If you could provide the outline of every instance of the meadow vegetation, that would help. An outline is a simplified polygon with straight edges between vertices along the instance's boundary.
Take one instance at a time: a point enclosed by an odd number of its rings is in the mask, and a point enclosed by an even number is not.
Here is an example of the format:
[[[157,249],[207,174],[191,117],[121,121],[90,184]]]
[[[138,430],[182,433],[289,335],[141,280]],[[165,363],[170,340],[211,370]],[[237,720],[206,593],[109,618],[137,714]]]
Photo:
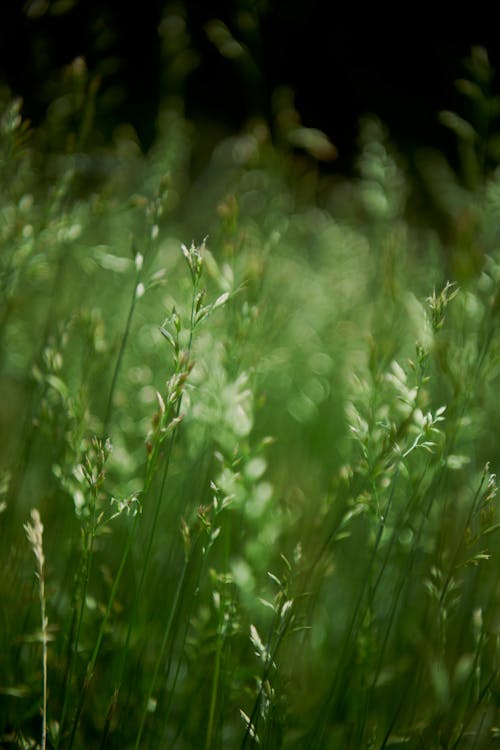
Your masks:
[[[484,50],[474,49],[463,81],[464,114],[442,113],[443,124],[455,131],[459,155],[453,168],[440,152],[421,151],[411,172],[375,116],[361,123],[356,177],[334,180],[317,163],[334,149],[322,133],[294,125],[289,110],[218,143],[204,168],[192,174],[193,129],[177,104],[164,103],[154,146],[144,156],[131,127],[120,126],[111,145],[92,140],[92,112],[97,91],[81,60],[68,69],[43,125],[31,130],[16,96],[3,92],[0,122],[0,490],[0,745],[7,748],[206,748],[403,748],[451,750],[494,748],[500,741],[500,563],[496,483],[500,422],[499,377],[500,190],[499,101],[491,92],[492,73]]]

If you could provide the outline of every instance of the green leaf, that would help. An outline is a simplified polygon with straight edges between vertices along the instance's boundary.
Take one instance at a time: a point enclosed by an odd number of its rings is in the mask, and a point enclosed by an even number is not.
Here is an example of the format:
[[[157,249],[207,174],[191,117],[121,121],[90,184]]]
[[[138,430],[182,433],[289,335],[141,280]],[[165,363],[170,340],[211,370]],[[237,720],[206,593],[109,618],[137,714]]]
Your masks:
[[[467,142],[473,142],[478,139],[478,134],[472,125],[464,119],[452,111],[445,110],[440,113],[439,118],[441,124],[453,131],[457,136],[460,139]]]

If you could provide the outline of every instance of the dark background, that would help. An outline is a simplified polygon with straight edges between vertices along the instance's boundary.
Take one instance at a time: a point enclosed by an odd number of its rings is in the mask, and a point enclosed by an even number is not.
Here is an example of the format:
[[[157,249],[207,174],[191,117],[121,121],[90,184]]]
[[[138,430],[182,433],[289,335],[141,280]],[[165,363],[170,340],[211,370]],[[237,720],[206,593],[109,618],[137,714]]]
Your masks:
[[[463,72],[463,62],[473,44],[485,45],[494,66],[497,61],[496,28],[492,18],[478,13],[474,16],[452,12],[440,18],[433,12],[401,5],[399,10],[366,10],[360,5],[340,11],[335,3],[313,0],[202,2],[166,3],[162,0],[145,0],[134,4],[109,0],[34,0],[2,3],[0,13],[0,79],[15,94],[24,97],[24,112],[35,124],[43,118],[54,91],[59,70],[80,55],[85,58],[90,75],[100,75],[96,125],[104,140],[111,138],[115,125],[125,121],[133,123],[145,151],[153,141],[158,107],[165,97],[176,95],[183,101],[187,115],[214,137],[240,128],[254,115],[273,121],[273,92],[281,85],[291,86],[303,124],[324,130],[339,149],[339,165],[348,166],[356,149],[356,134],[360,115],[374,111],[387,124],[393,140],[404,152],[429,144],[445,149],[450,147],[449,137],[436,120],[439,109],[461,107],[453,83]],[[225,57],[207,35],[207,24],[218,18],[247,51],[242,58]],[[183,19],[184,30],[171,21],[159,35],[160,22],[164,18]]]

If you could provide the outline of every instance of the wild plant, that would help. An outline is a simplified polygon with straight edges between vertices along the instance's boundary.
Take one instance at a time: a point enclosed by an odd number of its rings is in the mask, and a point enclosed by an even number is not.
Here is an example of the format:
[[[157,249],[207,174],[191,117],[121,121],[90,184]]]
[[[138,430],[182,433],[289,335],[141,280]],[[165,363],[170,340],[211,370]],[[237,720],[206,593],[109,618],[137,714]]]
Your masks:
[[[41,709],[42,719],[41,739],[40,746],[42,750],[45,750],[47,738],[47,702],[48,684],[47,680],[48,666],[48,659],[47,655],[49,636],[49,625],[46,613],[45,576],[45,559],[43,547],[43,527],[38,510],[34,509],[31,512],[31,522],[26,523],[24,528],[29,542],[32,548],[36,561],[36,576],[38,580],[41,622],[40,638],[42,645],[42,705]]]
[[[2,552],[0,639],[0,742],[12,747],[98,748],[344,747],[487,748],[498,739],[498,583],[496,480],[498,425],[498,176],[475,135],[464,150],[476,160],[475,181],[454,186],[474,207],[474,221],[462,231],[456,202],[447,206],[457,234],[444,237],[426,214],[410,221],[416,190],[383,125],[373,117],[362,125],[357,179],[330,188],[313,159],[324,140],[298,123],[288,95],[282,97],[282,144],[276,149],[262,125],[220,142],[204,172],[189,178],[189,126],[171,102],[162,110],[157,144],[143,157],[131,127],[122,127],[110,149],[95,150],[92,130],[74,128],[93,96],[92,82],[78,65],[66,82],[76,87],[68,120],[58,104],[40,132],[27,133],[17,102],[8,106],[1,127],[3,165],[11,176],[11,191],[1,188],[2,361],[0,521]],[[20,534],[35,495],[43,520],[33,515],[26,529],[36,556],[40,616],[33,605],[33,575]],[[185,49],[190,43],[174,8],[161,31]],[[484,56],[474,51],[475,74],[489,86]],[[208,233],[208,241],[184,246],[180,238]],[[45,191],[45,175],[55,175],[53,191]]]

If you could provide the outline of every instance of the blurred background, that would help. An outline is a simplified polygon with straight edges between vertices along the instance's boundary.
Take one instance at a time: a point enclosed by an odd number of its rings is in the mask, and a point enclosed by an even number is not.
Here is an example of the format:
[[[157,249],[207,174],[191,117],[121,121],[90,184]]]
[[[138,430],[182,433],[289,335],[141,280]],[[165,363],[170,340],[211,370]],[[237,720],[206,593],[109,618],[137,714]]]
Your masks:
[[[106,0],[30,0],[0,4],[0,83],[24,99],[23,113],[35,124],[42,120],[60,82],[62,68],[81,56],[100,93],[96,99],[95,126],[100,138],[109,142],[118,123],[128,122],[134,127],[144,151],[153,143],[160,102],[176,99],[200,132],[194,158],[202,165],[216,142],[259,117],[272,124],[277,107],[283,109],[283,97],[294,95],[294,107],[304,125],[324,131],[337,150],[324,155],[327,169],[350,171],[356,147],[359,117],[373,111],[387,124],[393,142],[410,157],[417,146],[432,145],[454,156],[454,138],[438,124],[437,113],[440,108],[455,109],[457,94],[453,84],[472,45],[482,45],[488,50],[494,69],[497,63],[496,26],[487,14],[440,14],[417,10],[351,9],[319,0],[229,0],[218,3],[152,0],[137,4]]]
[[[497,740],[500,613],[495,473],[499,464],[500,102],[492,68],[498,67],[497,27],[487,14],[436,16],[417,10],[339,8],[326,0],[227,1],[0,0],[0,510],[2,526],[0,593],[0,746],[18,731],[40,737],[41,641],[32,552],[22,529],[35,503],[45,526],[48,616],[55,633],[48,660],[53,746],[128,748],[138,731],[136,747],[243,748],[258,710],[263,748],[376,747],[490,749]],[[108,448],[91,437],[110,435],[113,447],[101,485]],[[297,641],[283,637],[297,610]],[[149,744],[138,743],[146,721]]]

